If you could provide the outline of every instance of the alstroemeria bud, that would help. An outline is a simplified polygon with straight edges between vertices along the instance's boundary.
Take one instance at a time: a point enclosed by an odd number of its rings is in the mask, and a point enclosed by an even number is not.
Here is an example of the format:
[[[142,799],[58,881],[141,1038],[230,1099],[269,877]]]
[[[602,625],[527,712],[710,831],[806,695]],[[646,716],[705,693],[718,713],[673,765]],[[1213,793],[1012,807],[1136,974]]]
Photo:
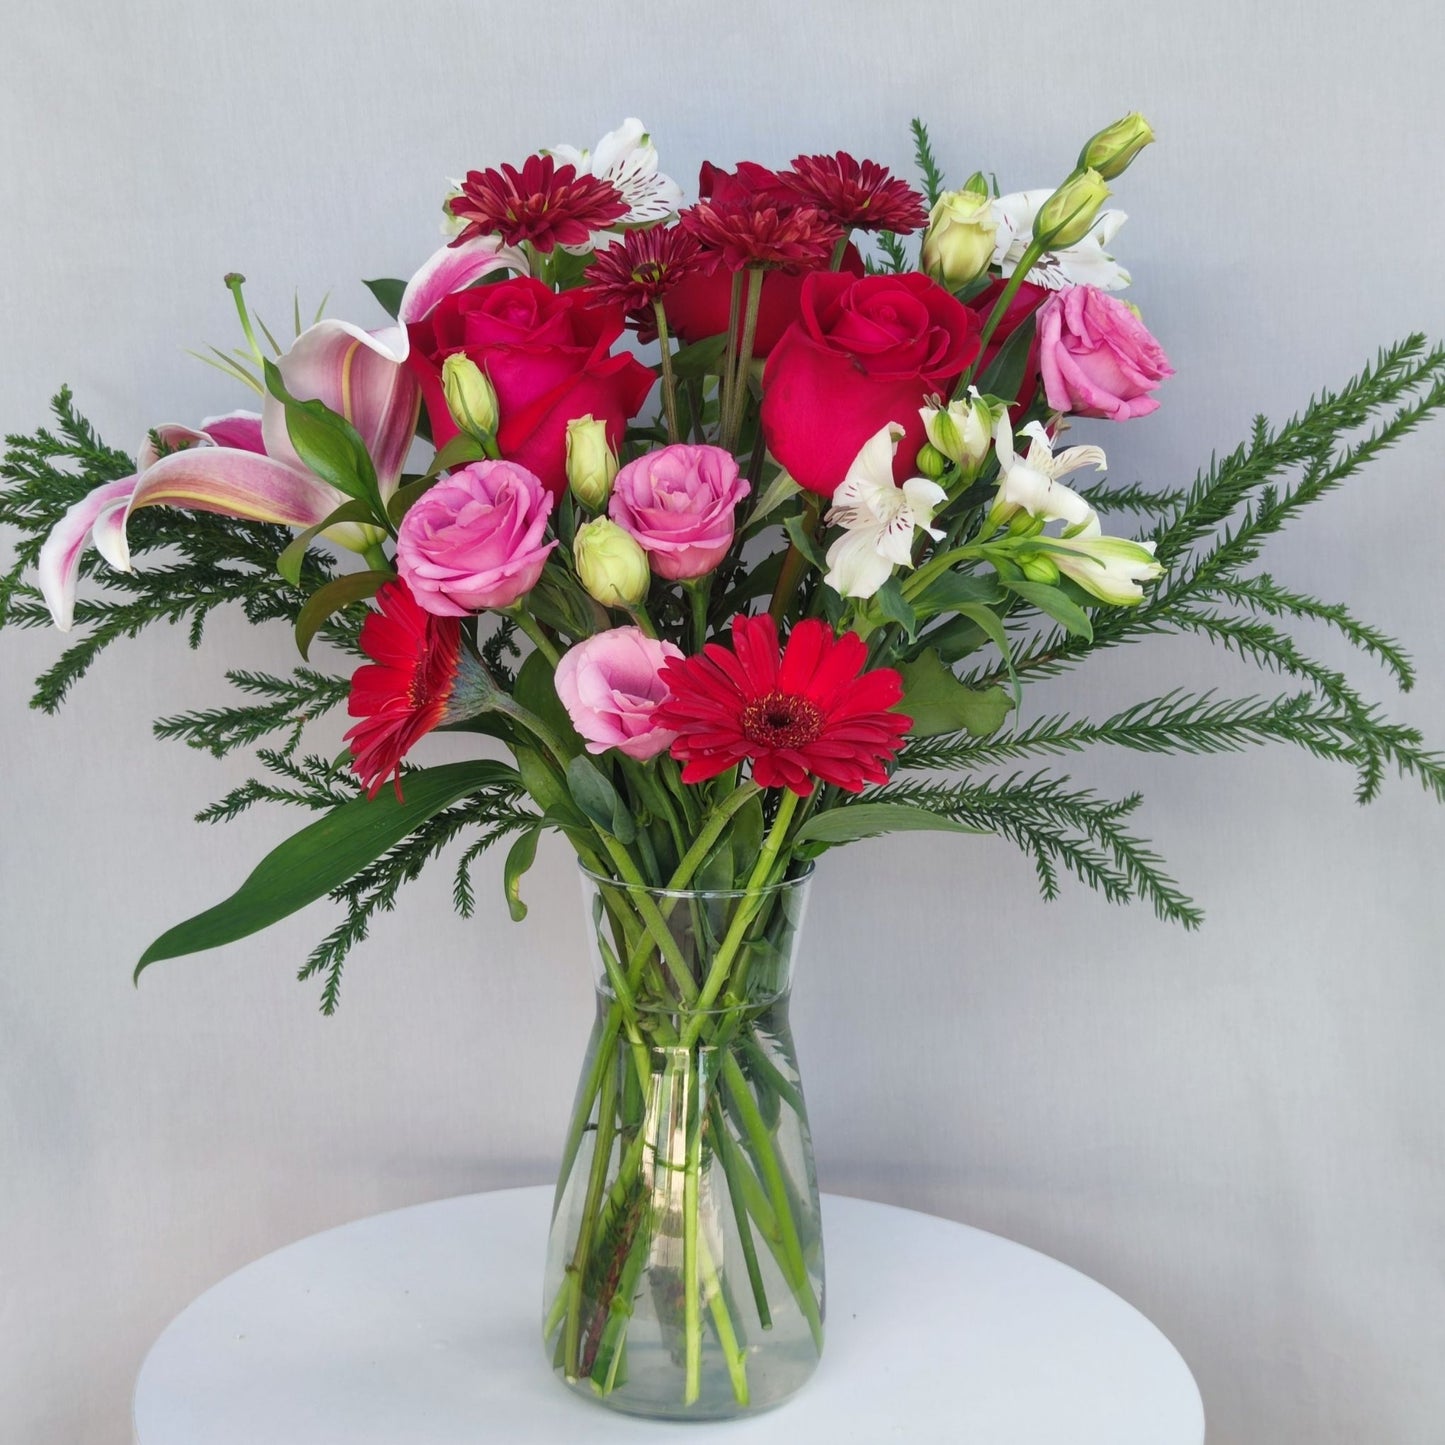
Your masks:
[[[442,365],[442,388],[448,411],[459,429],[478,442],[486,442],[494,437],[499,423],[498,399],[491,382],[475,363],[459,352],[446,357]]]
[[[931,443],[925,443],[919,452],[915,464],[920,474],[934,480],[941,478],[950,466],[950,458]]]
[[[1041,583],[1052,584],[1058,581],[1060,574],[1059,569],[1046,553],[1033,552],[1024,554],[1015,558],[1015,562],[1028,580]]]
[[[1034,219],[1033,239],[1042,246],[1055,251],[1075,245],[1088,235],[1102,206],[1111,193],[1098,171],[1088,168],[1082,168],[1075,171],[1044,203]]]
[[[618,468],[618,458],[608,442],[605,423],[589,415],[570,420],[566,429],[566,473],[570,487],[579,502],[590,511],[599,511],[606,506]]]
[[[1080,154],[1079,169],[1093,169],[1107,181],[1123,173],[1142,150],[1155,139],[1152,129],[1141,113],[1133,112],[1100,131],[1087,142]]]
[[[970,476],[977,472],[989,450],[995,425],[1003,406],[984,399],[973,386],[967,396],[951,402],[947,407],[931,406],[921,409],[920,413],[930,444]]]
[[[998,226],[988,194],[965,189],[943,193],[930,211],[928,228],[922,241],[921,264],[928,275],[951,290],[958,290],[976,279],[986,271],[993,257]]]
[[[588,594],[605,606],[625,608],[637,606],[645,598],[650,584],[651,573],[647,554],[624,528],[605,518],[596,518],[577,529],[573,544],[574,563],[579,577]]]

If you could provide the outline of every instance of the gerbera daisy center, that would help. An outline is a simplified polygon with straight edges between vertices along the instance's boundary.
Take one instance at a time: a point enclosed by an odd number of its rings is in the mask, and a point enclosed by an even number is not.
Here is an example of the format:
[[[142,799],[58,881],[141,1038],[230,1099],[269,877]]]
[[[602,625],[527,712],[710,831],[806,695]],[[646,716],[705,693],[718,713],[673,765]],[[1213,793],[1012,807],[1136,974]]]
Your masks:
[[[745,706],[742,716],[743,731],[750,741],[775,748],[799,748],[814,742],[823,732],[823,714],[818,706],[806,698],[793,694],[774,692],[753,700]]]

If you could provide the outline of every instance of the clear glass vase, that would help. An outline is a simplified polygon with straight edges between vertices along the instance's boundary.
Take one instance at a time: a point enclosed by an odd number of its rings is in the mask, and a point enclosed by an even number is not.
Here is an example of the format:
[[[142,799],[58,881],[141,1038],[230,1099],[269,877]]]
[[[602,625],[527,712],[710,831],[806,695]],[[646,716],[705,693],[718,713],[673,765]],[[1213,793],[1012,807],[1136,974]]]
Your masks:
[[[807,894],[807,877],[748,892],[671,892],[621,884],[584,872],[587,930],[596,969],[597,1010],[559,1173],[546,1270],[543,1335],[556,1372],[577,1391],[627,1413],[675,1419],[724,1419],[772,1407],[798,1390],[816,1367],[823,1341],[824,1275],[819,1206],[809,1129],[788,1018],[791,972]]]

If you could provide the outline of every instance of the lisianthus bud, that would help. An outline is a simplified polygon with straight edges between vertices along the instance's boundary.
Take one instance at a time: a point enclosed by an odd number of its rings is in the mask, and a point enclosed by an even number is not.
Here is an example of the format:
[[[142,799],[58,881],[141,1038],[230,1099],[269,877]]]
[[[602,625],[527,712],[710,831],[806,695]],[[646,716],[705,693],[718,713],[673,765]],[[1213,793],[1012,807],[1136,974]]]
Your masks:
[[[485,442],[494,437],[499,421],[498,399],[491,382],[474,362],[461,353],[455,353],[446,357],[442,365],[442,387],[448,411],[459,429],[478,442]]]
[[[649,587],[651,574],[647,554],[624,528],[605,518],[595,518],[578,529],[573,542],[574,561],[579,578],[589,595],[607,607],[634,607],[644,599]]]
[[[982,397],[976,387],[970,387],[968,396],[952,402],[946,407],[931,406],[921,409],[920,413],[930,445],[970,476],[977,472],[989,450],[993,433],[1002,405]]]
[[[1080,154],[1079,169],[1093,169],[1106,180],[1112,180],[1125,171],[1142,149],[1155,140],[1151,127],[1140,113],[1134,111],[1100,131],[1087,142]]]
[[[981,171],[975,171],[966,181],[962,189],[967,192],[985,196],[990,196],[989,183]]]
[[[566,474],[572,491],[582,505],[592,511],[600,511],[607,503],[618,468],[618,459],[607,439],[605,423],[588,415],[569,421],[566,430]]]
[[[922,243],[921,258],[923,269],[935,280],[952,290],[960,289],[983,274],[993,258],[997,225],[991,202],[986,193],[966,189],[942,194],[930,212],[929,224]]]
[[[1076,245],[1088,235],[1103,204],[1111,193],[1099,172],[1089,168],[1079,168],[1044,202],[1034,219],[1033,239],[1044,247],[1056,250]]]

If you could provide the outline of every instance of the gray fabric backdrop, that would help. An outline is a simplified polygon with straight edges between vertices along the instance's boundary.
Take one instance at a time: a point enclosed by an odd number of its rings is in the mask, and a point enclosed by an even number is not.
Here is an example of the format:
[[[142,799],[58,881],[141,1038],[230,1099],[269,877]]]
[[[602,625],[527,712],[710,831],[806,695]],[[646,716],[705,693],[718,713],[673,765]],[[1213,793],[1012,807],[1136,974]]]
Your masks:
[[[1179,373],[1155,417],[1097,433],[1119,479],[1178,485],[1262,409],[1280,416],[1412,327],[1443,331],[1440,22],[1428,3],[1127,6],[824,3],[509,7],[455,3],[7,4],[0,53],[0,252],[5,293],[0,425],[28,431],[63,378],[110,440],[130,448],[156,420],[194,420],[242,401],[181,348],[233,338],[223,272],[241,269],[264,316],[332,289],[332,314],[375,316],[356,276],[405,275],[432,248],[443,177],[560,140],[587,144],[630,112],[655,129],[667,169],[690,186],[699,162],[843,147],[906,167],[908,117],[925,114],[953,177],[992,167],[1007,188],[1051,184],[1092,129],[1132,106],[1146,111],[1162,138],[1117,188],[1130,219],[1116,246]],[[1178,1344],[1201,1380],[1214,1445],[1435,1445],[1444,1438],[1439,870],[1445,815],[1407,783],[1359,811],[1346,774],[1279,750],[1208,761],[1101,755],[1070,764],[1077,778],[1116,792],[1145,789],[1144,826],[1210,914],[1194,937],[1070,887],[1053,906],[1036,901],[1029,864],[1001,841],[897,838],[830,858],[817,885],[796,1010],[824,1186],[942,1213],[1017,1237],[1093,1274],[1147,1311]],[[56,720],[26,710],[27,683],[59,646],[49,633],[0,638],[0,957],[0,1439],[114,1445],[128,1440],[127,1393],[147,1343],[193,1295],[250,1258],[321,1227],[407,1202],[549,1177],[590,1012],[575,888],[563,847],[544,845],[524,926],[509,925],[493,872],[471,925],[451,916],[444,872],[422,881],[351,964],[340,1017],[326,1022],[291,973],[328,922],[324,906],[224,952],[158,967],[132,991],[130,963],[160,929],[225,892],[297,819],[270,812],[207,831],[189,817],[248,771],[151,738],[151,717],[215,701],[225,667],[288,664],[288,637],[218,621],[195,656],[168,634],[115,650]],[[1445,737],[1445,655],[1436,621],[1441,429],[1397,451],[1271,551],[1267,565],[1305,590],[1351,600],[1416,653],[1422,684],[1391,709]],[[1117,707],[1174,684],[1255,687],[1245,669],[1182,640],[1121,652],[1029,696],[1028,711]]]

